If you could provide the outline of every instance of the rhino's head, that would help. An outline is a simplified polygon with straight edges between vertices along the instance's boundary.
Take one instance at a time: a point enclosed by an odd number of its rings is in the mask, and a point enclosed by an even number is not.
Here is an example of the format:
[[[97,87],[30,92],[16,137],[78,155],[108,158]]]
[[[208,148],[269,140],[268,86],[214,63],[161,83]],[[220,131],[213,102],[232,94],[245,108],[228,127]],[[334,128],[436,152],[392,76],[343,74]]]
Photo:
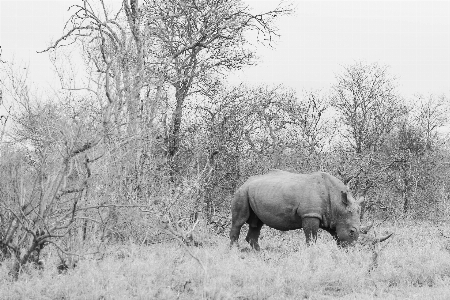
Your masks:
[[[349,245],[355,242],[358,238],[360,233],[361,227],[360,217],[361,211],[361,205],[362,201],[355,200],[350,191],[341,191],[341,203],[337,206],[336,213],[336,233],[335,237],[338,243],[338,245],[345,246]]]

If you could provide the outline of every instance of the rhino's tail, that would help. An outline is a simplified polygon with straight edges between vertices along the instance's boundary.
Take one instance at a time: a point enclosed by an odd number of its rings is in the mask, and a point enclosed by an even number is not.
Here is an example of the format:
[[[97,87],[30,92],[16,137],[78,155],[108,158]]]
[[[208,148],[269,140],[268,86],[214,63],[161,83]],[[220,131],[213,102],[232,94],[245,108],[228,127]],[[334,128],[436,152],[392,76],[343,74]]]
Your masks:
[[[250,200],[248,192],[248,188],[246,188],[238,195],[236,195],[236,197],[240,197],[239,201],[243,204],[243,216],[241,216],[247,220],[244,221],[248,223],[250,227],[254,227],[256,228],[260,222],[259,218],[257,216],[253,210],[250,204]]]
[[[243,221],[242,225],[243,224],[247,221],[250,215],[251,208],[250,206],[248,192],[248,188],[244,186],[243,186],[237,190],[231,205],[233,224],[235,221],[240,223]]]

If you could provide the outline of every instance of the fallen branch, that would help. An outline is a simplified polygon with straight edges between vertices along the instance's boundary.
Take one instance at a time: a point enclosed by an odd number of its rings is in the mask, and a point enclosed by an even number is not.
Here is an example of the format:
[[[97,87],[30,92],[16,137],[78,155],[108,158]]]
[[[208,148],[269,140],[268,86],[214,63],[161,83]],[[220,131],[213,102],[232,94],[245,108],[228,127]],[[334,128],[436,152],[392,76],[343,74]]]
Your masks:
[[[168,233],[179,242],[182,246],[194,260],[196,260],[199,265],[200,265],[206,275],[206,268],[202,261],[196,256],[191,252],[186,242],[186,240],[184,236],[172,228],[170,220],[166,222],[160,222],[162,223],[159,229],[160,229],[165,232]],[[193,227],[195,227],[196,223],[197,225],[198,219],[197,221]],[[191,232],[194,230],[193,229],[189,231]]]

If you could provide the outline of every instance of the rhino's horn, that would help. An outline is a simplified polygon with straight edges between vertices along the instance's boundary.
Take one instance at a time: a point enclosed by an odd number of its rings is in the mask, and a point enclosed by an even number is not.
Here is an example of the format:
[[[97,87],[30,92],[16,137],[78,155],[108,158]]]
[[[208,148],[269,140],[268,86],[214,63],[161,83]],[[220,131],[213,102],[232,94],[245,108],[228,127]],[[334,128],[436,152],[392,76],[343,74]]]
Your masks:
[[[360,232],[364,234],[367,234],[370,229],[372,228],[374,223],[372,221],[369,225],[362,227],[361,226]]]
[[[378,243],[381,242],[382,242],[386,240],[392,236],[394,234],[392,233],[388,234],[386,236],[379,238],[378,238],[374,241]]]

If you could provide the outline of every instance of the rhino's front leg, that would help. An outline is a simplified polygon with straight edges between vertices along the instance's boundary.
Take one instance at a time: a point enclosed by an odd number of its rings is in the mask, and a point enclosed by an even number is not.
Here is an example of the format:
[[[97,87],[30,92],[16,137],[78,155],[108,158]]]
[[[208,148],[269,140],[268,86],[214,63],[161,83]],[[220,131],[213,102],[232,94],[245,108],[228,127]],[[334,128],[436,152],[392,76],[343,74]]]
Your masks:
[[[315,243],[317,239],[317,234],[320,224],[320,220],[319,218],[311,217],[304,217],[302,220],[302,226],[305,234],[307,246],[311,245],[311,243]]]

